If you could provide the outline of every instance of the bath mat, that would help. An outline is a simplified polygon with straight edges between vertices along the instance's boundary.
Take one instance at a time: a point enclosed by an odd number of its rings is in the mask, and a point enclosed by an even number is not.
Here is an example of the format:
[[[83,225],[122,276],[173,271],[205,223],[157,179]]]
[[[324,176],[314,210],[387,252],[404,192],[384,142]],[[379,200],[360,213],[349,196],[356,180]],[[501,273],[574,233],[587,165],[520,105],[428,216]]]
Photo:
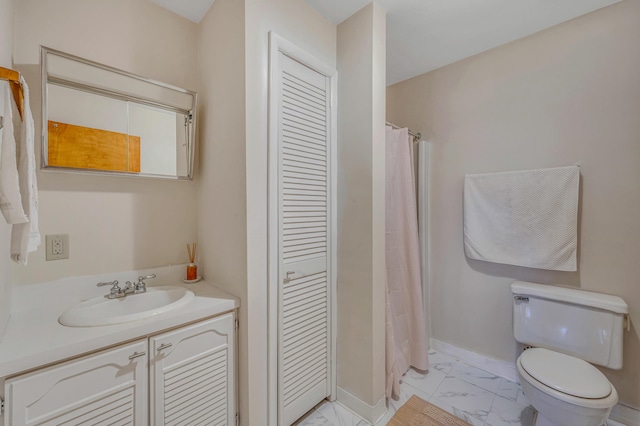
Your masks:
[[[471,426],[470,424],[441,409],[434,405],[429,403],[414,395],[394,414],[387,426]]]

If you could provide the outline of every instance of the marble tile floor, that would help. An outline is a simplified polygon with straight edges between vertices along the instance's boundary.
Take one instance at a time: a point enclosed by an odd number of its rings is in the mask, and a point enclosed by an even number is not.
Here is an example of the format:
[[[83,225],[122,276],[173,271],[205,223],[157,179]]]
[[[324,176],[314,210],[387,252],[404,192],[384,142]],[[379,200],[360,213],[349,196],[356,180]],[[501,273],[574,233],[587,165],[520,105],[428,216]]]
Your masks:
[[[531,426],[533,422],[534,410],[524,395],[519,384],[507,380],[475,367],[466,364],[444,353],[429,351],[431,369],[428,374],[424,375],[411,370],[405,375],[401,388],[400,400],[389,400],[387,414],[374,426],[384,426],[398,409],[414,394],[427,401],[465,420],[473,426]],[[332,403],[325,401],[296,423],[297,426],[371,426],[370,424],[336,402]],[[606,426],[625,426],[617,422],[609,420]]]

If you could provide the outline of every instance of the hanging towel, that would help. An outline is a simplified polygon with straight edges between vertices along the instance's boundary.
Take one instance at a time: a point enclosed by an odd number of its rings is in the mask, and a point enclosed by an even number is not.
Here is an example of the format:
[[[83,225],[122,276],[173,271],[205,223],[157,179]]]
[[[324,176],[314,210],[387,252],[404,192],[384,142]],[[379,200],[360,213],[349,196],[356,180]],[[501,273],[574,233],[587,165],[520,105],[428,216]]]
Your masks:
[[[4,105],[4,114],[3,127],[1,131],[0,146],[0,209],[5,219],[8,224],[19,224],[29,221],[23,209],[20,192],[17,165],[15,136],[14,138],[12,115],[12,95],[8,83],[0,80],[0,100]]]
[[[14,225],[12,229],[11,250],[11,259],[18,263],[26,265],[29,252],[35,251],[41,242],[38,226],[38,194],[36,176],[36,167],[34,147],[34,123],[29,101],[29,87],[22,76],[21,81],[24,94],[24,100],[23,123],[22,122],[18,170],[22,205],[29,222]]]
[[[484,261],[542,269],[565,271],[576,271],[578,193],[579,195],[579,166],[564,167],[510,172],[466,175],[464,187],[464,246],[467,257]]]

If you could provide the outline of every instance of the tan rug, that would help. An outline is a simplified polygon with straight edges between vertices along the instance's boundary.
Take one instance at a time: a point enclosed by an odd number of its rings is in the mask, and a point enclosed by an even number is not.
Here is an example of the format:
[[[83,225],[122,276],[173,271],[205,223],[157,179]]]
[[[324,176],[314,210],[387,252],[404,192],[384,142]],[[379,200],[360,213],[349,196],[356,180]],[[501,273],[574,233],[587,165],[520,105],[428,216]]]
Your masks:
[[[429,403],[414,395],[395,413],[395,414],[386,426],[471,426],[470,424],[441,409],[434,405]]]

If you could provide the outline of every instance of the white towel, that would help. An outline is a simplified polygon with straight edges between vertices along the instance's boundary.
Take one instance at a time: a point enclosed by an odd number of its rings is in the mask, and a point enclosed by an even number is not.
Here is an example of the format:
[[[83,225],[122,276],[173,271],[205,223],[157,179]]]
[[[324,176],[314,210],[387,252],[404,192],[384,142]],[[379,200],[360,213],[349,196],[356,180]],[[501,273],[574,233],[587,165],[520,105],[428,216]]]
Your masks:
[[[497,173],[466,175],[464,190],[464,241],[465,253],[469,258],[491,262],[535,268],[565,271],[577,271],[577,219],[579,188],[579,168],[574,166],[556,168]]]
[[[17,166],[16,149],[12,118],[12,95],[8,83],[4,81],[0,81],[0,100],[4,105],[4,112],[3,127],[1,131],[0,146],[0,209],[8,224],[18,224],[27,222],[28,219],[24,212],[21,199]]]
[[[23,121],[21,131],[20,149],[18,167],[19,180],[23,209],[30,222],[14,225],[12,229],[11,248],[11,259],[18,263],[26,264],[29,252],[35,251],[42,241],[38,228],[38,195],[36,175],[36,165],[34,147],[34,123],[29,101],[29,87],[22,76],[21,80],[24,96]]]

